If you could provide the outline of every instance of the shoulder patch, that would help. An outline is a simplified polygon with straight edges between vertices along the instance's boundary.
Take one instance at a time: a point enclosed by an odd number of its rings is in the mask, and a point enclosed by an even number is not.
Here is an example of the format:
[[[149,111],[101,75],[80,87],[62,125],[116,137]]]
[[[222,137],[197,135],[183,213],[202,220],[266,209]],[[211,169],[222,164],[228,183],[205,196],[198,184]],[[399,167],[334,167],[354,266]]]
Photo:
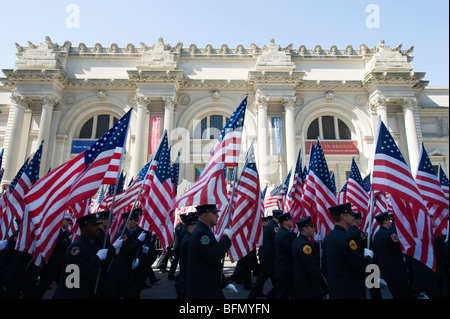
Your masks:
[[[274,227],[274,231],[276,234],[279,230],[279,227]]]
[[[304,251],[302,252],[308,255],[312,253],[312,247],[309,245],[305,245],[302,250]]]
[[[398,242],[399,241],[398,237],[396,233],[394,233],[390,235],[390,239],[391,238],[393,242]]]
[[[210,242],[210,240],[209,236],[205,235],[203,235],[200,239],[200,243],[203,245],[208,245]]]
[[[73,256],[79,255],[80,251],[80,247],[79,246],[75,246],[71,249],[70,254]]]
[[[360,236],[362,240],[366,240],[367,237],[365,233],[364,232],[360,232]]]
[[[123,234],[121,238],[123,241],[127,241],[127,235],[125,234]]]
[[[358,248],[356,243],[353,239],[349,241],[349,245],[350,249],[355,250]]]

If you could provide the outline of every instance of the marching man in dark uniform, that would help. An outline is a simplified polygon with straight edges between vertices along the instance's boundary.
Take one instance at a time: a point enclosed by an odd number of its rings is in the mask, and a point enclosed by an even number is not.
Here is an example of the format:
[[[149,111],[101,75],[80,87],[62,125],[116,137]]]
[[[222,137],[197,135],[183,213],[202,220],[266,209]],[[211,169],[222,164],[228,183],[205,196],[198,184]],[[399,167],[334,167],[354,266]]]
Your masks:
[[[102,262],[107,258],[108,253],[115,254],[115,248],[103,249],[100,243],[97,239],[99,232],[99,225],[101,222],[98,214],[89,214],[78,219],[77,222],[81,230],[81,236],[66,249],[63,267],[63,274],[55,294],[56,299],[80,298],[85,299],[94,298],[94,293],[98,272],[102,266]],[[76,265],[79,270],[79,274],[77,269],[67,269],[67,265]]]
[[[175,278],[175,274],[177,267],[179,263],[180,253],[180,245],[182,238],[185,234],[186,232],[186,228],[182,218],[181,220],[175,227],[174,231],[173,248],[174,258],[172,259],[170,268],[168,274],[168,279],[170,280],[174,280]]]
[[[225,254],[231,246],[230,233],[230,229],[225,229],[222,237],[218,243],[211,229],[218,221],[218,210],[215,204],[204,204],[196,207],[198,215],[198,224],[192,233],[189,244],[187,270],[188,268],[187,289],[187,299],[223,299],[224,297],[222,289],[226,287],[228,283],[223,281],[222,265],[221,261]]]
[[[143,244],[147,234],[137,225],[142,209],[139,208],[121,215],[124,222],[119,230],[118,236],[123,242],[119,252],[112,262],[111,271],[111,275],[114,281],[114,287],[118,298],[131,299],[139,299],[138,291],[133,270],[138,266],[139,262],[138,255],[139,251]],[[123,231],[123,226],[126,229]],[[129,218],[127,216],[131,214]]]
[[[292,250],[294,266],[294,298],[303,299],[322,299],[328,292],[328,288],[321,271],[318,256],[309,238],[313,237],[315,232],[314,225],[310,216],[308,216],[296,222],[296,224],[299,230],[299,234],[292,244]]]
[[[292,218],[289,212],[279,215],[278,219],[281,227],[275,236],[275,289],[275,298],[280,299],[287,299],[293,296],[293,283],[292,279],[293,267],[292,248],[292,244],[295,238],[295,234],[291,230],[293,226]]]
[[[191,234],[197,225],[198,217],[197,213],[193,212],[195,213],[184,214],[180,216],[185,226],[186,233],[182,236],[181,241],[179,245],[179,252],[180,256],[179,263],[179,274],[176,280],[175,286],[177,294],[177,299],[187,299],[187,266],[189,243]]]
[[[279,229],[278,218],[284,212],[281,210],[272,210],[273,217],[267,225],[263,230],[263,243],[259,250],[260,267],[257,279],[255,283],[248,296],[248,299],[255,299],[259,295],[261,295],[265,283],[270,277],[273,288],[275,285],[274,260],[275,260],[275,247],[274,243],[275,236]],[[274,291],[273,289],[267,294],[267,298],[269,299],[274,297]]]
[[[352,211],[350,202],[328,208],[335,223],[335,228],[328,233],[324,239],[323,244],[323,253],[330,299],[365,299],[365,273],[366,263],[364,257],[359,253],[357,244],[347,231],[352,226],[354,218],[354,212]],[[372,251],[365,249],[365,255],[373,255]]]
[[[411,298],[411,291],[408,282],[408,274],[406,265],[403,259],[403,255],[397,235],[392,229],[391,225],[391,221],[387,212],[385,212],[374,216],[380,226],[379,230],[375,233],[373,240],[373,244],[376,255],[376,262],[380,268],[381,277],[385,280],[394,299],[407,299]]]

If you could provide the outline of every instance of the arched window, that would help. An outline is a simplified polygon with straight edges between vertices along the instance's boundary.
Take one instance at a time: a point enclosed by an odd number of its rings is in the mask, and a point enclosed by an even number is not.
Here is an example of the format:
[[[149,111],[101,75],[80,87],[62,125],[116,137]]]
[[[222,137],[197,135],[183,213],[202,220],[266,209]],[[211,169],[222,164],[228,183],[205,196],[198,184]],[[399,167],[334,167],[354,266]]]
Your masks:
[[[101,114],[99,115],[95,115],[87,121],[85,123],[82,127],[79,134],[79,139],[97,139],[104,135],[119,119],[111,115]]]
[[[212,115],[204,118],[200,121],[194,122],[195,127],[194,130],[194,139],[215,139],[219,138],[220,134],[228,119],[226,116],[218,115]]]
[[[349,129],[345,123],[337,117],[333,116],[318,116],[309,126],[307,132],[307,139],[317,139],[317,137],[327,140],[351,140],[351,133]]]

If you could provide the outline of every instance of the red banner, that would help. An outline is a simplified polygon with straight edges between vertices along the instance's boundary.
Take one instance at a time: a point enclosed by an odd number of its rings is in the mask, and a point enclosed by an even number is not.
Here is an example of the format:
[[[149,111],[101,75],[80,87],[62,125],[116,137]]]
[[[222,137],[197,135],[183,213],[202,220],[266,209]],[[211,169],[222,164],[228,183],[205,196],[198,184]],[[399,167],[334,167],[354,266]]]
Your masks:
[[[155,154],[156,151],[159,143],[160,137],[160,130],[161,116],[151,116],[150,119],[149,140],[148,150],[148,154]],[[137,147],[141,147],[138,144]]]
[[[357,155],[359,154],[357,146],[357,142],[353,141],[320,141],[321,145],[325,155]],[[308,155],[310,153],[311,143],[317,144],[317,142],[313,142],[309,141],[310,142],[306,142],[306,151]]]

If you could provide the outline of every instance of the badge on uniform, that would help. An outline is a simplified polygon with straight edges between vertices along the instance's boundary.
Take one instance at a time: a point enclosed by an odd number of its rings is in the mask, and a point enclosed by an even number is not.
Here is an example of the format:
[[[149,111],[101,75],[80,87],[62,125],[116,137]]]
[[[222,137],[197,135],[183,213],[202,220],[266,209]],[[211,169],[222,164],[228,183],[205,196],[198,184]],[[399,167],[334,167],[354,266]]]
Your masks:
[[[351,241],[350,239],[349,245],[350,249],[355,250],[358,248],[356,242],[352,239]]]
[[[200,239],[201,244],[204,245],[208,245],[210,243],[210,239],[209,236],[205,235],[203,235]]]
[[[312,247],[309,245],[305,245],[303,248],[303,252],[308,255],[312,253]]]
[[[279,227],[274,227],[275,234],[276,233],[279,231]]]
[[[71,249],[70,254],[73,256],[79,255],[80,251],[80,248],[78,246],[75,246]]]
[[[398,237],[396,233],[394,233],[390,235],[391,238],[393,242],[398,242],[399,241]]]

